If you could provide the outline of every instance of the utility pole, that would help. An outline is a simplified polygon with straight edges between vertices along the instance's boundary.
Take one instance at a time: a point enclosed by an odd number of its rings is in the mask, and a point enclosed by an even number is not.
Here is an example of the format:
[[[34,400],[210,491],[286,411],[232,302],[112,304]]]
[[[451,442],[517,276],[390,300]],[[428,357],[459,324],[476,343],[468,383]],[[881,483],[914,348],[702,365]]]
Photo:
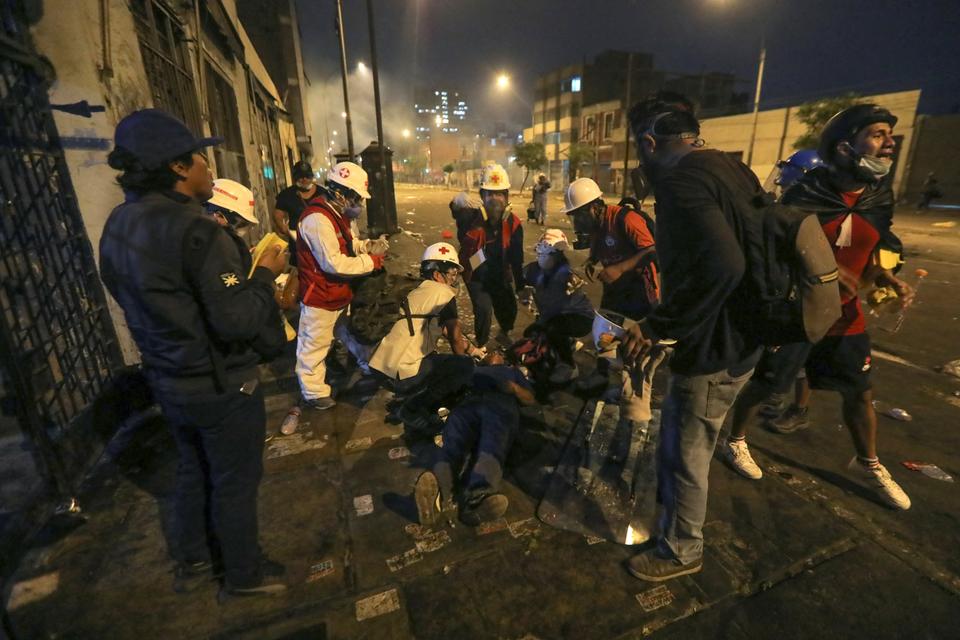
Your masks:
[[[384,142],[378,68],[375,33],[374,18],[372,0],[367,0],[366,4],[367,8],[369,36],[371,51],[371,69],[373,77],[377,138],[379,149],[379,162],[381,195],[379,204],[381,209],[378,219],[386,225],[386,217],[388,192],[386,164],[386,148]]]
[[[349,102],[347,80],[347,69],[345,40],[343,23],[342,0],[337,0],[337,30],[339,38],[340,56],[343,93],[345,117],[345,124],[347,133],[348,147],[348,151],[351,162],[355,158],[351,116]]]
[[[751,167],[752,162],[758,122],[759,104],[761,93],[766,54],[765,43],[765,38],[761,34],[761,44],[754,102],[753,109],[753,118],[751,134],[746,164]]]
[[[624,199],[627,195],[628,183],[628,165],[630,153],[630,129],[627,115],[631,106],[631,89],[633,58],[633,53],[629,52],[627,60],[626,94],[622,120],[626,131],[625,138],[625,144],[623,164],[623,173],[622,196]]]

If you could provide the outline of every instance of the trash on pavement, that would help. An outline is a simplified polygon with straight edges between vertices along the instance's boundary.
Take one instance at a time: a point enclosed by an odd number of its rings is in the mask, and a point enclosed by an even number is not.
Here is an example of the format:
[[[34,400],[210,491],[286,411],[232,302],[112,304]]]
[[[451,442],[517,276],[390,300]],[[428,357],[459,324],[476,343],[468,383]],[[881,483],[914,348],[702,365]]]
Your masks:
[[[912,416],[905,410],[901,408],[889,406],[878,400],[873,400],[873,408],[879,413],[888,417],[901,421],[912,421]]]
[[[929,477],[946,482],[954,482],[954,478],[945,472],[935,464],[910,461],[905,461],[901,463],[907,468],[914,471],[918,471]]]
[[[356,620],[361,621],[399,610],[400,606],[398,592],[395,587],[389,590],[356,601],[355,606]]]
[[[445,230],[441,232],[441,237],[446,240],[451,239],[453,238],[453,234],[450,230]]]
[[[281,425],[280,431],[284,435],[292,435],[297,429],[301,414],[301,410],[299,406],[293,406],[288,412]]]
[[[940,222],[932,223],[932,226],[939,228],[952,228],[957,225],[957,221],[944,221]]]
[[[386,559],[386,563],[391,572],[396,572],[410,565],[422,560],[423,556],[417,548],[413,548],[399,554]]]
[[[316,581],[333,573],[334,573],[334,565],[332,560],[325,560],[311,566],[305,581],[308,583]]]
[[[410,450],[406,447],[394,447],[396,448],[391,448],[388,452],[389,459],[393,460],[408,457],[410,456]]]
[[[945,364],[940,367],[941,372],[952,376],[960,378],[960,359],[955,360]]]
[[[354,506],[357,516],[364,516],[373,513],[374,507],[372,495],[369,494],[355,497],[353,501]]]

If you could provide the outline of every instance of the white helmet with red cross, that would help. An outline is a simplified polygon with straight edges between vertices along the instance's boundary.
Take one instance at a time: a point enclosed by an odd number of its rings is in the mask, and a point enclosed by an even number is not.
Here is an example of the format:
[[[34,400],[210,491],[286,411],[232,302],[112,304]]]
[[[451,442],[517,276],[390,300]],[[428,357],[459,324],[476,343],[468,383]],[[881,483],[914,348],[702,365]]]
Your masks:
[[[368,174],[363,168],[352,162],[340,162],[331,167],[327,174],[327,181],[336,183],[346,187],[355,192],[363,199],[368,199],[371,197],[368,191]]]
[[[483,167],[480,178],[480,190],[499,191],[509,190],[510,186],[509,178],[507,173],[501,165],[497,163],[490,163]]]
[[[543,234],[538,241],[535,247],[535,251],[538,256],[548,255],[552,253],[566,251],[569,247],[569,243],[565,234],[562,230],[555,228],[549,228]]]
[[[445,262],[462,269],[456,249],[451,244],[444,242],[438,242],[427,247],[422,257],[421,263],[432,262]]]

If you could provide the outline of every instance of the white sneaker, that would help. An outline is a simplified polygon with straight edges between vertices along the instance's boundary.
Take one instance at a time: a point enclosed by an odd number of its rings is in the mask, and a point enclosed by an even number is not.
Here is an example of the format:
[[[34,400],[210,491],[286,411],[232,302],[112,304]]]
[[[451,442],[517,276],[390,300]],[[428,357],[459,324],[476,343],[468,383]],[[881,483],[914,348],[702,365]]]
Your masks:
[[[864,466],[855,456],[847,467],[857,476],[864,480],[867,485],[876,492],[879,497],[887,504],[895,509],[908,510],[911,506],[911,500],[883,465],[879,464],[875,467]]]
[[[576,379],[579,375],[579,371],[577,367],[562,362],[557,364],[549,377],[549,382],[552,384],[564,384]]]
[[[721,455],[726,462],[736,471],[745,477],[756,480],[762,478],[763,473],[760,467],[756,464],[751,455],[746,441],[734,441],[727,439],[721,445]]]

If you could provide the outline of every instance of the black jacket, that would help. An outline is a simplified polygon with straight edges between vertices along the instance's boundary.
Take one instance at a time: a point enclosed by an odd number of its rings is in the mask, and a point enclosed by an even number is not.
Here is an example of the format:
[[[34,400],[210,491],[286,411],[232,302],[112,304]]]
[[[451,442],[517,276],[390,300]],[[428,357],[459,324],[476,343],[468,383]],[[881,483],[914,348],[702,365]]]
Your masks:
[[[757,339],[737,323],[732,295],[744,277],[746,262],[734,230],[736,211],[728,190],[743,192],[749,196],[762,189],[750,170],[720,151],[694,151],[685,156],[656,183],[656,244],[661,272],[662,292],[660,305],[648,315],[647,322],[660,337],[678,340],[671,362],[672,371],[685,375],[709,374],[733,368],[747,370],[759,352]]]
[[[837,217],[852,212],[857,213],[871,224],[881,236],[880,245],[884,248],[902,254],[902,243],[891,229],[893,223],[894,205],[893,193],[888,179],[872,185],[868,185],[852,208],[848,207],[831,179],[830,169],[826,167],[818,167],[806,173],[783,194],[781,202],[816,214],[822,223],[826,223]]]
[[[206,379],[212,388],[215,367],[211,355],[212,345],[228,373],[251,369],[259,362],[259,355],[249,345],[276,312],[272,271],[259,266],[247,280],[249,261],[245,264],[234,239],[211,219],[204,215],[201,204],[170,190],[132,197],[112,211],[106,223],[100,245],[100,272],[105,285],[124,311],[127,324],[140,350],[144,368],[152,380],[187,378]],[[205,231],[206,238],[186,237],[188,230],[193,234]],[[188,273],[187,265],[199,265],[197,273]],[[185,251],[203,251],[201,256],[186,256]]]

